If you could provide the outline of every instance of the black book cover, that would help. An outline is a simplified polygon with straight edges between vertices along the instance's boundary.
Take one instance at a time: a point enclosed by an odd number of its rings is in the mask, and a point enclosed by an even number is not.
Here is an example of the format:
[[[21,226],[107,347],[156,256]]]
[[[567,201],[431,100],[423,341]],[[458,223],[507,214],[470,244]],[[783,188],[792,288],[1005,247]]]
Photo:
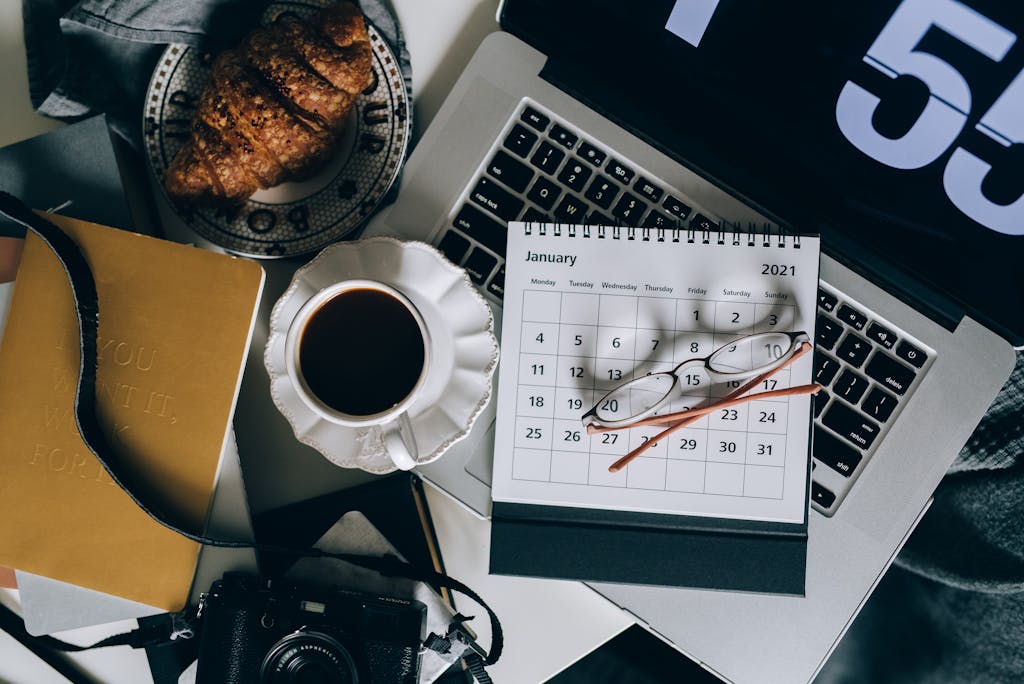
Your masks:
[[[129,193],[137,189],[144,176],[140,169],[140,161],[124,150],[126,144],[109,129],[105,115],[98,116],[4,147],[0,159],[0,189],[17,197],[33,209],[46,210],[103,225],[140,232],[146,232],[136,219],[148,219],[149,208],[145,203],[146,191]],[[129,203],[129,195],[135,202],[136,207]],[[23,235],[23,229],[17,229],[19,235]]]
[[[199,639],[197,634],[193,639],[182,639],[146,647],[145,649],[154,684],[177,684],[182,673],[198,656]],[[158,626],[170,620],[168,613],[139,619],[139,627],[143,629]]]
[[[341,490],[259,514],[252,520],[257,541],[264,544],[310,547],[347,512],[360,511],[411,565],[443,573],[444,568],[433,524],[429,513],[421,479],[414,473],[398,472],[355,487]],[[282,576],[295,561],[294,557],[260,552],[260,568],[267,578]],[[446,589],[440,594],[452,606],[452,600]]]

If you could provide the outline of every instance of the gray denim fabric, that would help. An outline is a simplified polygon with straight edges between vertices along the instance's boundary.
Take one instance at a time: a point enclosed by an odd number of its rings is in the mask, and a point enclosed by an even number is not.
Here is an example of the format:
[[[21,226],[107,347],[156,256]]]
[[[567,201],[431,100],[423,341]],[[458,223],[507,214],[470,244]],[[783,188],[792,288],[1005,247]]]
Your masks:
[[[103,111],[109,115],[113,128],[140,151],[142,147],[142,101],[156,62],[168,43],[180,43],[216,52],[233,45],[254,26],[267,1],[240,0],[22,0],[30,96],[34,108],[41,114],[71,122]],[[411,62],[399,24],[386,0],[359,0],[363,13],[390,45],[399,59],[411,103]]]
[[[817,679],[815,684],[962,684],[996,684],[1024,682],[1024,528],[1024,353],[1018,353],[1017,367],[936,492],[933,504]]]

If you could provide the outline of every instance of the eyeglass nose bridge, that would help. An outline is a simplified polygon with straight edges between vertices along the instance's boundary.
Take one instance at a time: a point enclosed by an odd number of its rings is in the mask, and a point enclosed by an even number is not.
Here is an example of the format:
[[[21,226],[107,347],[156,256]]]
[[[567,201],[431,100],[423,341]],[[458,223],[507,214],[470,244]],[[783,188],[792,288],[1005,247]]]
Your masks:
[[[699,369],[703,378],[710,381],[710,370],[707,366],[707,360],[703,358],[697,358],[684,361],[675,367],[671,373],[675,379],[675,383],[666,396],[666,400],[683,395],[690,391],[702,389],[700,378],[695,382],[690,378],[692,375],[692,369]]]

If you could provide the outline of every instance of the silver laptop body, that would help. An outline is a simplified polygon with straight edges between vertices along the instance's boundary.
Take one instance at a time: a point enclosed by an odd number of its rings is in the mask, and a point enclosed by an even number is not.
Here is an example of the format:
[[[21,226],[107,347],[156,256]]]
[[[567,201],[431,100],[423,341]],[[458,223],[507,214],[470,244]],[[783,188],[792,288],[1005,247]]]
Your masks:
[[[952,332],[824,254],[821,265],[822,287],[897,330],[929,354],[928,366],[904,397],[896,420],[890,423],[843,501],[829,517],[815,507],[810,516],[805,598],[629,585],[592,584],[594,590],[633,615],[639,622],[722,679],[737,682],[807,682],[813,679],[927,508],[934,490],[1009,374],[1015,361],[1011,344],[966,316]],[[507,32],[487,36],[408,160],[397,202],[374,219],[367,232],[436,243],[460,205],[464,204],[472,182],[525,102],[572,123],[710,215],[742,225],[770,220],[540,78],[546,56]],[[428,481],[477,514],[487,517],[490,509],[490,458],[494,435],[494,406],[489,407],[469,437],[438,461],[419,470]],[[491,297],[499,327],[502,319],[500,301]]]

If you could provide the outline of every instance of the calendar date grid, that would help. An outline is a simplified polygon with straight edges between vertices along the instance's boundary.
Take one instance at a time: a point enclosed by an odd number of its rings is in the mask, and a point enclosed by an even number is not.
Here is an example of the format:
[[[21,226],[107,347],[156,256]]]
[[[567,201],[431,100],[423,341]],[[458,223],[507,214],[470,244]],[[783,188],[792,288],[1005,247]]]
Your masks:
[[[714,349],[739,336],[783,327],[793,316],[793,306],[623,295],[524,290],[518,366],[513,479],[607,487],[777,499],[782,498],[789,399],[758,400],[716,411],[695,426],[685,428],[661,440],[621,472],[609,473],[607,467],[627,452],[660,434],[662,427],[642,427],[588,436],[579,418],[610,390],[635,377],[672,370],[681,360],[706,356]],[[679,377],[689,391],[658,411],[667,413],[704,403],[733,391],[739,382],[713,386],[700,372]],[[784,368],[751,392],[789,387],[789,370]],[[712,328],[700,328],[702,319],[711,322]]]

